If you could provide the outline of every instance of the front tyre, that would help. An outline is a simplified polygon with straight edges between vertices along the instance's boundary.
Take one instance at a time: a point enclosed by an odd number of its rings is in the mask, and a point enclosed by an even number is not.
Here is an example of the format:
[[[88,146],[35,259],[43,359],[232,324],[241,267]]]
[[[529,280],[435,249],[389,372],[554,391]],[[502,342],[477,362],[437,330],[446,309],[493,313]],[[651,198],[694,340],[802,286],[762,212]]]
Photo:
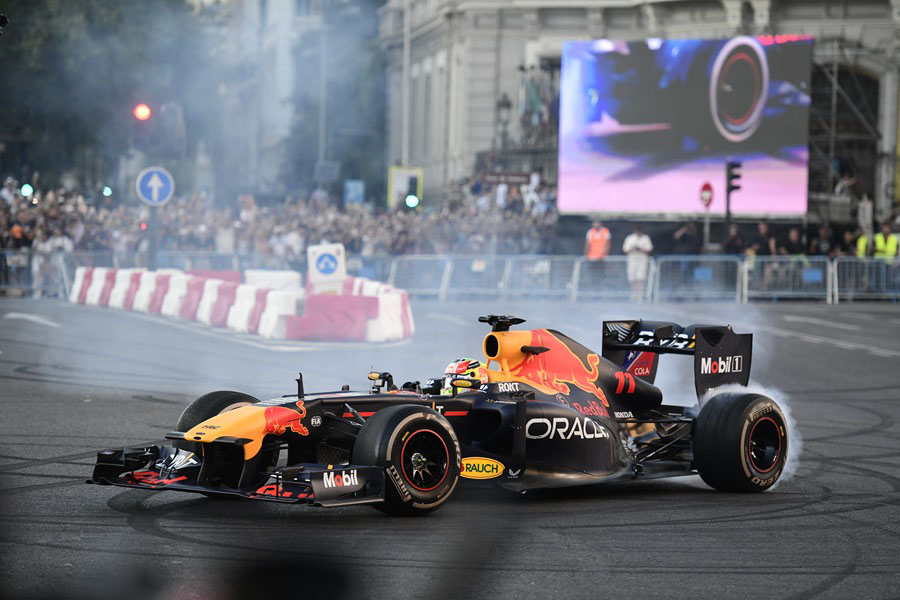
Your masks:
[[[224,412],[259,402],[259,399],[244,393],[233,391],[215,391],[200,397],[191,402],[182,413],[176,425],[176,431],[186,432],[201,423]],[[189,450],[201,455],[201,443],[178,440],[174,444],[177,448]]]
[[[782,473],[788,454],[788,437],[786,420],[780,408],[771,398],[757,394],[722,393],[715,396],[706,403],[694,423],[693,440],[694,463],[703,481],[712,487],[723,491],[736,492],[763,492],[774,484]]]
[[[455,433],[445,418],[430,408],[411,405],[402,405],[382,409],[366,421],[355,442],[352,455],[353,464],[380,466],[384,467],[387,481],[385,485],[385,502],[372,506],[386,513],[399,516],[424,515],[438,508],[450,497],[458,482],[461,465],[461,453]]]

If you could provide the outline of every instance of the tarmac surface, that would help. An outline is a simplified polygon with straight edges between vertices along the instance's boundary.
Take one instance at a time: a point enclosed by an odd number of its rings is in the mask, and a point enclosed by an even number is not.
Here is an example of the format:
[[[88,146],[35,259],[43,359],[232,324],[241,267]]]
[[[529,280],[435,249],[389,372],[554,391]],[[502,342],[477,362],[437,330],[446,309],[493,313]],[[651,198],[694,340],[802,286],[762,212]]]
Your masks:
[[[653,598],[896,598],[900,596],[900,313],[898,304],[688,304],[652,305],[479,302],[445,304],[414,302],[417,331],[411,342],[378,346],[273,342],[149,317],[58,302],[0,298],[0,594],[6,597],[176,598],[330,597]],[[803,441],[795,474],[765,494],[743,495],[714,492],[695,477],[637,482],[522,495],[483,490],[460,490],[442,509],[423,519],[397,519],[365,507],[319,509],[211,499],[192,495],[84,485],[98,450],[160,441],[192,398],[215,389],[238,389],[265,398],[295,391],[294,374],[302,369],[308,392],[347,384],[364,390],[369,367],[393,372],[398,382],[435,376],[455,357],[479,356],[485,328],[474,319],[489,312],[523,316],[531,326],[555,327],[599,351],[602,318],[657,318],[683,323],[732,323],[738,332],[754,332],[753,381],[791,409]],[[690,358],[664,356],[658,382],[669,402],[693,403]],[[792,431],[793,458],[801,448],[798,432]]]

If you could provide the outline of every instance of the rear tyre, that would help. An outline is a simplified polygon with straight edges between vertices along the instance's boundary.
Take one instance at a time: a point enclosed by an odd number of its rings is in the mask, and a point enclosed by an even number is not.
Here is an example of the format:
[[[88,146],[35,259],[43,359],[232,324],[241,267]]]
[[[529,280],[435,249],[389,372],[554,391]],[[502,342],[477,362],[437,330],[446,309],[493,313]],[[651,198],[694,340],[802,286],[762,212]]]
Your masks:
[[[770,398],[757,394],[743,394],[726,393],[716,395],[707,402],[694,422],[693,441],[694,463],[703,481],[717,490],[733,492],[763,492],[774,484],[782,473],[788,453],[788,435],[785,417],[776,403]]]
[[[458,482],[461,465],[461,454],[455,433],[445,418],[430,408],[410,405],[402,405],[382,409],[366,421],[355,442],[352,453],[353,464],[381,466],[385,468],[385,502],[373,505],[378,510],[395,516],[416,516],[426,514],[438,508],[450,497]]]

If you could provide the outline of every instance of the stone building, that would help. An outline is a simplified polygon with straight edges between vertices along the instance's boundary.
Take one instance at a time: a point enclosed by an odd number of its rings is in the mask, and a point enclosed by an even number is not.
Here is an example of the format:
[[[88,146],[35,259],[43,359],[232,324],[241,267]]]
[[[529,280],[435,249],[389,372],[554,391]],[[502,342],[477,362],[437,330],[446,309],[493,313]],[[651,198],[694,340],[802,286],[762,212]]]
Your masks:
[[[816,38],[811,127],[810,179],[813,192],[830,192],[830,183],[813,184],[815,171],[827,171],[836,154],[852,158],[864,172],[865,192],[874,196],[883,213],[894,198],[898,120],[898,56],[900,0],[388,0],[380,11],[380,41],[387,55],[388,115],[387,159],[390,165],[403,161],[404,17],[409,16],[407,163],[424,167],[427,190],[434,192],[474,172],[479,154],[492,149],[522,151],[524,145],[556,150],[552,123],[536,134],[520,116],[523,80],[544,77],[551,87],[557,79],[562,46],[565,41],[602,38],[630,40],[657,37],[725,38],[739,34],[811,34]]]

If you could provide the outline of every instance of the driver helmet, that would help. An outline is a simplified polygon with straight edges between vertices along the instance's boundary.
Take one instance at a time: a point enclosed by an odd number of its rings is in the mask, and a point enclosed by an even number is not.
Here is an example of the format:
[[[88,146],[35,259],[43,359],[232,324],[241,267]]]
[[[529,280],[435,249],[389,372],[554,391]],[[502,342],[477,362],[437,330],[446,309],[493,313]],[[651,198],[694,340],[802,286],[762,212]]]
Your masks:
[[[479,360],[467,358],[460,358],[451,362],[445,369],[442,384],[441,394],[448,395],[452,394],[452,387],[450,384],[452,380],[462,378],[477,379],[483,382],[487,382],[487,369]]]

